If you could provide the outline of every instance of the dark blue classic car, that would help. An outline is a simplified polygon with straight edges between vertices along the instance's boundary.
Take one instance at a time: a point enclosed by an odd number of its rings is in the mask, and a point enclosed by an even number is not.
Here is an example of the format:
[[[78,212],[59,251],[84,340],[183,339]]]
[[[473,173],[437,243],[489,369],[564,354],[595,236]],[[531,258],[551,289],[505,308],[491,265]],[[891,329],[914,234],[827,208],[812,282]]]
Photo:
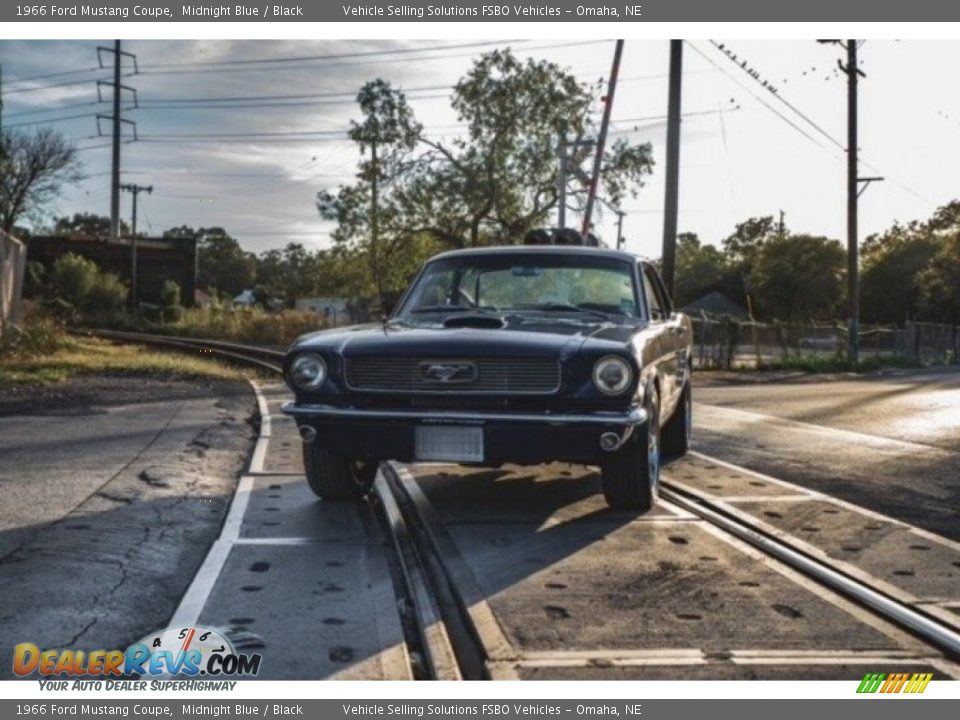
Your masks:
[[[692,329],[688,318],[673,311],[655,267],[632,254],[593,247],[524,245],[453,251],[436,256],[425,264],[392,313],[382,323],[321,331],[298,338],[285,357],[285,377],[296,398],[282,409],[296,418],[302,436],[307,479],[315,494],[330,500],[355,500],[370,491],[378,462],[387,459],[495,466],[503,463],[530,464],[559,461],[600,466],[604,495],[612,507],[645,511],[657,500],[661,455],[676,456],[687,451],[691,427],[690,369]]]

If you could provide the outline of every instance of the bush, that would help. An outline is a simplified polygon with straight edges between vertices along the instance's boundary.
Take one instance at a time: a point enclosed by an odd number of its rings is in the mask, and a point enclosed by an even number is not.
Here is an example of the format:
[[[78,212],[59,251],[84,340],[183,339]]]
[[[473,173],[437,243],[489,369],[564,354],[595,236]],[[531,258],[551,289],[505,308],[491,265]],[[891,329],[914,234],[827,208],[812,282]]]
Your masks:
[[[161,305],[166,308],[173,308],[180,307],[181,303],[181,289],[177,282],[168,279],[164,281],[160,293]]]
[[[115,273],[98,273],[94,285],[85,298],[84,307],[93,314],[111,316],[123,310],[127,300],[128,288]]]
[[[0,337],[0,359],[20,359],[48,355],[69,344],[70,340],[66,334],[62,323],[55,319],[44,315],[36,315],[27,317],[21,326],[9,326]]]
[[[68,253],[57,259],[52,268],[50,283],[52,294],[78,308],[85,305],[88,296],[97,282],[99,271],[97,266],[94,262],[76,254]]]
[[[42,263],[35,261],[26,262],[24,278],[24,297],[36,297],[40,295],[46,279],[46,270]]]

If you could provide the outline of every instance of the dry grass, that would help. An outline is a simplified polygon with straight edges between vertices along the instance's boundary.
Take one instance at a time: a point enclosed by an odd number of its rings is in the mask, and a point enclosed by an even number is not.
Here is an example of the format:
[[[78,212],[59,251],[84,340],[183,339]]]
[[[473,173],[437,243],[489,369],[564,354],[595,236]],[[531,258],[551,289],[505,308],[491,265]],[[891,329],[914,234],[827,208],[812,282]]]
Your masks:
[[[51,384],[87,374],[110,374],[151,375],[166,378],[240,380],[252,376],[250,371],[209,359],[184,354],[162,352],[139,345],[119,344],[92,338],[72,338],[65,335],[51,352],[32,354],[0,354],[0,383],[18,383]]]
[[[198,308],[183,310],[178,320],[143,329],[147,331],[173,335],[220,340],[285,349],[300,335],[322,329],[326,326],[323,319],[314,312],[287,310],[269,313],[255,308]]]

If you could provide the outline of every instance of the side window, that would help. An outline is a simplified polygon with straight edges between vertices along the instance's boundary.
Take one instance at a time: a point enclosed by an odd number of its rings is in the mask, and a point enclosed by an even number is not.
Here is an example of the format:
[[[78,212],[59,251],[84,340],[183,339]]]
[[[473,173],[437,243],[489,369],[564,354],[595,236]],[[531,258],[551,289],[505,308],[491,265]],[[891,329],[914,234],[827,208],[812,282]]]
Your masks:
[[[645,297],[651,320],[657,321],[665,318],[663,303],[659,294],[656,279],[652,270],[649,266],[643,265],[643,284]]]

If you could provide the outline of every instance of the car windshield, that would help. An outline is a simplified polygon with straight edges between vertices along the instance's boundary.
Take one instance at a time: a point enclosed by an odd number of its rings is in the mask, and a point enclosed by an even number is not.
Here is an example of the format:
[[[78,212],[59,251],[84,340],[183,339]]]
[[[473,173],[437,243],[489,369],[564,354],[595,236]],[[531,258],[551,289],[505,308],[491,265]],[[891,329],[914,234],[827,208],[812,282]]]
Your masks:
[[[614,257],[575,252],[568,255],[505,253],[501,255],[475,255],[439,259],[428,264],[408,294],[398,315],[407,317],[437,313],[456,313],[466,311],[567,314],[605,317],[612,316],[637,317],[638,311],[631,263]]]

